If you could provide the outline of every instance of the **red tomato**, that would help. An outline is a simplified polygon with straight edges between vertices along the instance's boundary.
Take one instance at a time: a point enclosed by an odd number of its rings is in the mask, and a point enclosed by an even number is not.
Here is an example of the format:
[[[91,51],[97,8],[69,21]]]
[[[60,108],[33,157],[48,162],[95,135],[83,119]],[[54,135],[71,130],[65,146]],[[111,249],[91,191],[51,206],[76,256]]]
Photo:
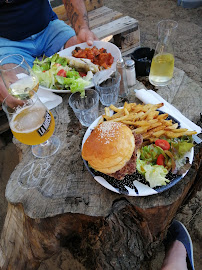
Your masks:
[[[58,71],[57,75],[59,76],[66,77],[66,71],[63,69],[62,69]]]
[[[79,72],[79,74],[82,78],[83,77],[87,75],[85,72]]]
[[[157,159],[157,165],[163,165],[164,167],[164,162],[165,158],[163,154],[160,154]]]
[[[170,149],[170,145],[168,141],[162,139],[158,139],[155,141],[155,145],[160,147],[164,150],[169,150]]]

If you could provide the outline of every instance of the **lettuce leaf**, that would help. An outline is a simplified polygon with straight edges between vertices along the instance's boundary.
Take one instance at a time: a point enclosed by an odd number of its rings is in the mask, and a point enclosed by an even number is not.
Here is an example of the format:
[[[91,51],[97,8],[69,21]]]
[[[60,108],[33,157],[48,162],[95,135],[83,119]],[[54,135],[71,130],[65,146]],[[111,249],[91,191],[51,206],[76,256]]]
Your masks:
[[[152,145],[148,145],[141,148],[140,153],[140,159],[145,160],[149,163],[156,164],[156,161],[158,157],[160,154],[164,154],[164,150],[163,149],[159,147],[154,144],[150,144]]]
[[[147,164],[147,162],[139,159],[137,159],[137,168],[138,172],[142,174],[149,183],[151,188],[153,188],[157,186],[160,186],[165,185],[170,182],[165,176],[168,174],[168,170],[163,166],[159,165],[155,165]]]

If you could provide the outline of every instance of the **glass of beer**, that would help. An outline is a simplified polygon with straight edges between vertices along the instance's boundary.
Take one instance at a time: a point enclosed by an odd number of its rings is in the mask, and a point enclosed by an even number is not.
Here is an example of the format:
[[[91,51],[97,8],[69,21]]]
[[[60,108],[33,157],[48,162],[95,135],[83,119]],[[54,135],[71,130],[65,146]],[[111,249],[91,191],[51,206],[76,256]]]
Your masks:
[[[54,131],[55,127],[55,123],[54,118],[52,114],[45,106],[40,100],[34,90],[29,90],[31,91],[26,91],[26,99],[24,95],[23,104],[16,107],[12,107],[10,100],[13,96],[9,95],[3,100],[2,107],[6,114],[9,121],[10,128],[13,134],[17,140],[24,144],[32,145],[32,153],[37,157],[41,158],[48,157],[56,153],[59,148],[60,144],[60,140],[56,136],[52,135]]]
[[[14,97],[19,100],[22,100],[27,98],[27,93],[31,90],[35,90],[33,91],[37,92],[39,85],[38,79],[36,75],[34,73],[31,68],[25,60],[23,56],[19,54],[12,54],[7,56],[0,60],[0,72],[5,86],[8,92]]]

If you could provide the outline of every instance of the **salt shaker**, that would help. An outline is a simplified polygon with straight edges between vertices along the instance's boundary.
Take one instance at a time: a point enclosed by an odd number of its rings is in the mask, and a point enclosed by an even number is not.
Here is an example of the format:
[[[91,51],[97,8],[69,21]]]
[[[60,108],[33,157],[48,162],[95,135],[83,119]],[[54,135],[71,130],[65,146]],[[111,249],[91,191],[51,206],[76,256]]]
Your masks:
[[[129,91],[127,83],[126,73],[125,64],[123,59],[121,56],[121,58],[117,60],[117,62],[116,66],[117,70],[120,74],[121,76],[120,87],[119,96],[123,98],[128,96]]]
[[[129,88],[134,86],[136,83],[136,77],[135,66],[135,62],[131,59],[129,59],[125,61],[126,75],[127,80],[127,84]]]

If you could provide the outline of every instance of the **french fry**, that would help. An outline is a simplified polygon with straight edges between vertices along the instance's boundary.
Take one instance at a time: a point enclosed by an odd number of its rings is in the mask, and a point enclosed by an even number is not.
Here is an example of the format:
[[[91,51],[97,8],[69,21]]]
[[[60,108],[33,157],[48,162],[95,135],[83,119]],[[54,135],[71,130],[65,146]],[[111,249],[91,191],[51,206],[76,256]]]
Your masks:
[[[97,125],[101,124],[104,120],[104,119],[102,115],[101,118],[99,120]]]
[[[144,126],[148,125],[148,127],[151,123],[149,121],[143,120],[141,121],[135,121],[134,124],[136,126]]]
[[[111,120],[112,119],[118,118],[124,115],[124,114],[123,110],[121,110],[111,116]]]
[[[136,122],[126,120],[122,120],[121,122],[127,125],[134,125],[135,123]]]
[[[109,120],[111,122],[121,122],[122,120],[126,120],[128,117],[128,115],[124,116],[118,118],[114,118]]]
[[[175,133],[171,131],[166,131],[165,134],[168,138],[176,138],[180,137],[184,135],[184,132],[181,132]]]
[[[109,108],[114,111],[117,112],[119,112],[121,109],[122,111],[122,109],[115,107],[112,103]]]
[[[159,138],[165,133],[165,130],[160,130],[153,133],[153,135],[154,137]]]
[[[195,131],[187,131],[182,135],[188,135],[189,136],[190,135],[194,135],[198,133]]]
[[[131,111],[134,112],[138,113],[139,112],[144,111],[143,108],[144,107],[140,104],[136,105],[132,105],[131,107]],[[145,111],[146,111],[146,110],[145,109]]]
[[[181,132],[185,132],[189,129],[183,128],[179,129],[173,129],[172,132],[177,133]]]
[[[154,133],[163,129],[162,126],[158,126],[158,127],[153,128],[149,130],[144,134],[142,134],[143,136],[143,138],[148,138],[149,140],[149,137],[153,137],[153,135]]]
[[[141,120],[144,115],[144,112],[140,112],[134,115],[134,120]]]
[[[178,123],[175,123],[175,124],[168,126],[164,129],[169,130],[177,129],[178,125]]]
[[[109,107],[105,107],[105,115],[109,117],[110,115],[110,111]]]
[[[159,114],[157,118],[160,120],[160,119],[163,120],[161,119],[166,119],[168,116],[168,114],[166,113],[164,114]],[[171,119],[171,121],[172,121],[172,120]]]
[[[162,128],[162,123],[161,122],[158,122],[154,123],[150,125],[149,126],[149,130],[159,127],[161,130]]]
[[[124,108],[124,113],[125,115],[129,115],[129,110],[128,112],[127,108]]]
[[[159,112],[157,111],[152,111],[151,113],[147,115],[146,120],[151,120],[155,118],[159,115]]]
[[[150,124],[158,122],[158,119],[150,119],[152,120],[148,120],[149,125]]]
[[[129,112],[130,112],[133,105],[135,106],[137,104],[133,103],[130,103],[130,104],[126,102],[124,104],[124,109],[125,109]]]
[[[148,127],[149,126],[144,126],[142,127],[141,127],[134,129],[134,132],[137,134],[141,134],[147,131]]]

